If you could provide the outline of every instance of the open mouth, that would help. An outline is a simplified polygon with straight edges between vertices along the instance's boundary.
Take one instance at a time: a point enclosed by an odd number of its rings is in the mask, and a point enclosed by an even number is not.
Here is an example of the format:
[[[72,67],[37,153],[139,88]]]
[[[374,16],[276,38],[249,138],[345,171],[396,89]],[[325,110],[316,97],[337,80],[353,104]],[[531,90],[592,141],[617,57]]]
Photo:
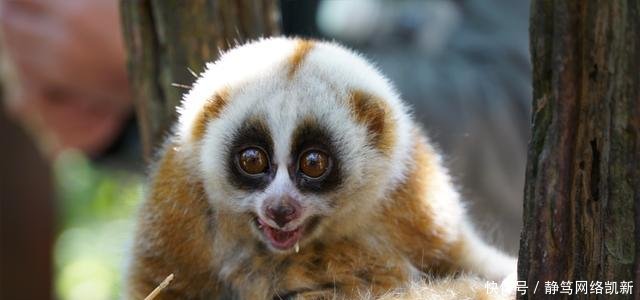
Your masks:
[[[256,216],[256,224],[258,228],[264,235],[269,241],[272,246],[277,249],[282,250],[286,250],[290,249],[295,246],[297,250],[297,245],[302,236],[304,229],[304,225],[301,225],[295,229],[289,231],[285,231],[277,228],[272,227],[260,218]]]

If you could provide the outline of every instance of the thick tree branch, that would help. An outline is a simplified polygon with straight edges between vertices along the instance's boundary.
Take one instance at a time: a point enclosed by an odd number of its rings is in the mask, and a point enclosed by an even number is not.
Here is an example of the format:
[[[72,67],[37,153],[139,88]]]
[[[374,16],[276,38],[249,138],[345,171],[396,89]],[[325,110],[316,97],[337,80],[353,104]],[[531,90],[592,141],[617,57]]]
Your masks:
[[[147,160],[151,158],[154,150],[161,142],[175,119],[175,108],[179,103],[185,88],[191,85],[195,78],[189,71],[202,72],[205,63],[216,59],[221,51],[249,39],[278,34],[280,30],[280,20],[277,0],[204,0],[182,1],[121,0],[121,6],[126,44],[129,56],[128,64],[145,156]]]
[[[530,287],[539,281],[542,287],[545,281],[638,281],[640,210],[640,0],[605,1],[587,0],[581,1],[533,0],[531,14],[531,48],[534,84],[533,117],[533,132],[529,147],[525,189],[524,222],[519,261],[519,280],[527,280]],[[530,298],[544,297],[543,289]]]

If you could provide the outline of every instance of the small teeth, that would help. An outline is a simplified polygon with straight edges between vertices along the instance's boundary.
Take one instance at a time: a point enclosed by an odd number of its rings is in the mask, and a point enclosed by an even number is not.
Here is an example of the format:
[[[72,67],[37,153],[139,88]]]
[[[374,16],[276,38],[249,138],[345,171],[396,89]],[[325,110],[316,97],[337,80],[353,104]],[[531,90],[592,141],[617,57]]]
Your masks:
[[[295,248],[295,252],[297,253],[299,252],[299,244],[297,241],[294,247]]]

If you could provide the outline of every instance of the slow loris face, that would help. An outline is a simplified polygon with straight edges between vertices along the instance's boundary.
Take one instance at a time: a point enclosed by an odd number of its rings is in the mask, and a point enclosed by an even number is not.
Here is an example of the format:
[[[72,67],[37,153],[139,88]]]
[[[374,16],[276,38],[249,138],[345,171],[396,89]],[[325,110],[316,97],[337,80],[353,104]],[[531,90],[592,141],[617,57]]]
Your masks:
[[[197,111],[182,111],[179,133],[199,154],[199,161],[194,163],[204,184],[208,199],[216,211],[245,221],[255,236],[275,252],[287,252],[321,235],[347,236],[351,230],[358,227],[363,217],[372,217],[367,212],[376,207],[387,191],[402,178],[405,168],[410,134],[408,116],[397,96],[384,78],[360,57],[336,45],[298,40],[272,39],[234,49],[208,68],[185,99],[186,107],[199,107]]]

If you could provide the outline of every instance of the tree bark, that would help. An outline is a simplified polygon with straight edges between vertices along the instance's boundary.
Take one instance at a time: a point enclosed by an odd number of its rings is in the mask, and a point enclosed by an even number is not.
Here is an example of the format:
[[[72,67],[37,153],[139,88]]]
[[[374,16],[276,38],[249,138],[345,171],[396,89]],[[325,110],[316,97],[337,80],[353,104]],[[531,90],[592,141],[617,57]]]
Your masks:
[[[50,166],[41,155],[30,136],[20,126],[10,119],[4,104],[0,102],[0,137],[4,140],[0,164],[0,299],[52,299],[53,269],[52,255],[54,238],[55,212],[54,186]]]
[[[140,126],[144,155],[147,160],[152,158],[154,149],[162,142],[176,117],[175,108],[179,103],[182,95],[196,78],[191,72],[198,73],[202,71],[205,63],[216,59],[221,51],[250,39],[277,34],[280,30],[280,17],[277,0],[204,0],[182,1],[121,0],[121,8],[126,44],[129,57],[128,64],[138,120]]]
[[[527,280],[528,292],[521,299],[534,298],[559,297],[545,294],[544,285],[546,281],[573,281],[572,289],[575,293],[575,282],[580,280],[593,281],[633,281],[640,284],[640,131],[640,0],[599,1],[595,0],[533,0],[532,4],[530,35],[533,70],[533,130],[528,152],[524,204],[524,229],[522,234],[519,262],[519,280]],[[578,294],[580,298],[611,298],[612,295],[595,295],[589,289],[587,294]],[[638,296],[617,294],[613,297],[632,298]]]

